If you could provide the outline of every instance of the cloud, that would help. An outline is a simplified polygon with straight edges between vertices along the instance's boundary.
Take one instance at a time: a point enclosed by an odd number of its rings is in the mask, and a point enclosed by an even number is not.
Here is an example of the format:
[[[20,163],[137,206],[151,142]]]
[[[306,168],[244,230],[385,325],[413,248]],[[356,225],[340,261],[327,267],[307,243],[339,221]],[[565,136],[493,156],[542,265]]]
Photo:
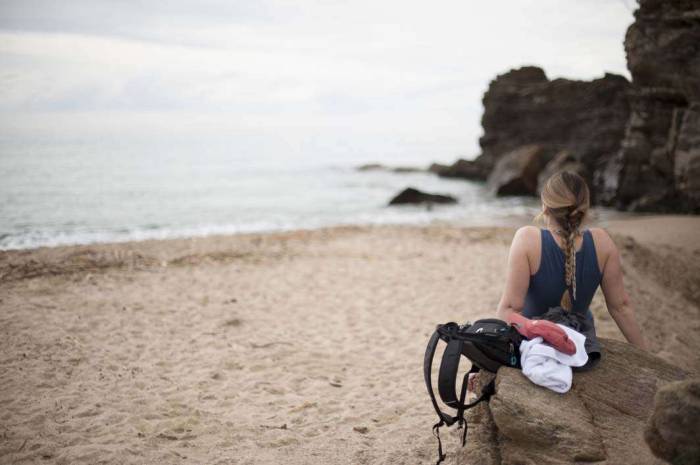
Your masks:
[[[65,2],[19,0],[1,3],[0,10],[0,138],[7,142],[34,131],[69,137],[81,127],[82,136],[113,131],[117,126],[136,136],[139,130],[181,130],[177,137],[198,137],[247,131],[289,134],[293,140],[340,140],[350,132],[358,150],[368,150],[381,134],[418,153],[449,151],[430,155],[437,159],[477,153],[481,95],[494,75],[520,65],[535,64],[544,67],[550,77],[594,78],[608,71],[626,74],[622,39],[632,16],[624,4],[602,0],[584,2],[555,0],[422,2],[258,1],[159,2],[80,0]],[[168,124],[144,124],[156,115]]]

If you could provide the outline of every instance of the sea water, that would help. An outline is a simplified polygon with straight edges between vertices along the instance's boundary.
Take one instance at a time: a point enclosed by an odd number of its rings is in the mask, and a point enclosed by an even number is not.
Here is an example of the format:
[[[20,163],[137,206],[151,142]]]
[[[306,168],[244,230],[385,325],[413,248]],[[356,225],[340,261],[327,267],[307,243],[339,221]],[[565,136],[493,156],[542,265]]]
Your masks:
[[[444,222],[469,225],[498,224],[514,220],[527,221],[538,212],[538,202],[533,198],[495,198],[483,183],[454,179],[443,179],[429,172],[398,173],[386,170],[359,171],[356,166],[369,162],[425,167],[435,158],[430,155],[412,155],[403,160],[400,155],[365,154],[337,157],[272,154],[240,153],[222,148],[205,150],[194,147],[143,147],[115,144],[46,142],[42,143],[0,146],[0,250],[60,245],[297,229],[356,224],[426,224]],[[389,199],[408,186],[431,192],[451,195],[459,199],[455,205],[413,206],[387,206]]]

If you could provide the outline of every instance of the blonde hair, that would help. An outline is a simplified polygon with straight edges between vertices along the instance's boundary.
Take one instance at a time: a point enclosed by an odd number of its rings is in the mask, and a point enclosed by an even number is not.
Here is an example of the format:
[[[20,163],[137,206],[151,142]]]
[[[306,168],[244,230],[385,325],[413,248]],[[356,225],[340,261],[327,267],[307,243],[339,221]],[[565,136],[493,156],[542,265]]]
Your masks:
[[[586,216],[590,206],[590,192],[585,180],[577,174],[569,171],[561,171],[551,176],[546,182],[541,192],[541,200],[544,208],[542,213],[538,215],[537,219],[547,216],[558,226],[557,233],[564,240],[565,264],[565,280],[567,288],[563,293],[560,305],[570,311],[574,305],[572,299],[576,300],[576,263],[575,240],[580,233],[579,229]]]

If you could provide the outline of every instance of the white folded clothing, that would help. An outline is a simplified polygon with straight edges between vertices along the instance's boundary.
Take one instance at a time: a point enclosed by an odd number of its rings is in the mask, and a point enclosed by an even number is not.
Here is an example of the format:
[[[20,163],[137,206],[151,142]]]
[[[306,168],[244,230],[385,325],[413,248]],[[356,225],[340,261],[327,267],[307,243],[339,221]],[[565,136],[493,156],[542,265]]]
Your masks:
[[[584,335],[565,326],[559,324],[576,346],[576,352],[572,355],[565,354],[557,350],[539,337],[523,341],[520,346],[522,373],[534,383],[560,393],[565,393],[570,389],[572,381],[572,372],[571,367],[579,367],[585,365],[589,359],[584,347],[585,339]]]

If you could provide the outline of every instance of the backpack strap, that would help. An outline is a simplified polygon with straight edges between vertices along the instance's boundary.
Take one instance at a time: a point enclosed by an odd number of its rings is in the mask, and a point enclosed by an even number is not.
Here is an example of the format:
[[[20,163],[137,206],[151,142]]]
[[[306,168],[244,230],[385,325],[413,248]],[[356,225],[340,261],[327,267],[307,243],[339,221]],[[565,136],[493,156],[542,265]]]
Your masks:
[[[437,345],[441,338],[440,327],[438,327],[429,340],[424,357],[424,378],[429,395],[434,408],[439,418],[439,422],[433,425],[433,435],[438,439],[438,459],[435,465],[439,465],[447,456],[443,452],[442,445],[439,433],[439,428],[445,425],[450,426],[456,421],[456,417],[453,417],[441,411],[436,399],[432,386],[432,364]]]
[[[424,378],[429,395],[434,408],[440,419],[439,426],[445,425],[450,426],[455,423],[457,417],[453,417],[441,411],[436,399],[432,386],[432,377],[431,370],[435,352],[441,336],[438,330],[436,330],[431,337],[427,346],[424,358]]]
[[[440,367],[438,382],[438,388],[441,399],[446,405],[459,411],[462,404],[457,396],[455,389],[455,383],[459,366],[460,359],[462,355],[462,349],[464,342],[457,339],[451,339],[447,342],[447,346],[443,354]]]

